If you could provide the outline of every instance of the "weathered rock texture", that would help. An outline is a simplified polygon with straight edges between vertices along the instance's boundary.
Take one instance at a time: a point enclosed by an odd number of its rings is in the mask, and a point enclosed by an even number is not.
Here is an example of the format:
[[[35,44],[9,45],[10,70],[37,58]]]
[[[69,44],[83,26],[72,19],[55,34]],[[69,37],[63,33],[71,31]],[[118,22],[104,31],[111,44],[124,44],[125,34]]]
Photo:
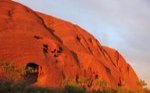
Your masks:
[[[137,85],[138,80],[137,76],[131,67],[119,53],[119,52],[113,49],[106,47],[102,45],[91,35],[83,29],[78,26],[62,20],[54,17],[36,12],[22,5],[9,0],[0,0],[0,62],[11,62],[15,63],[19,67],[24,67],[28,66],[37,67],[38,73],[37,79],[34,83],[39,86],[58,87],[61,85],[62,81],[68,78],[77,80],[82,77],[87,78],[92,82],[88,87],[93,87],[92,84],[96,78],[102,78],[109,82],[109,87],[124,86],[134,89],[139,89],[138,83]]]

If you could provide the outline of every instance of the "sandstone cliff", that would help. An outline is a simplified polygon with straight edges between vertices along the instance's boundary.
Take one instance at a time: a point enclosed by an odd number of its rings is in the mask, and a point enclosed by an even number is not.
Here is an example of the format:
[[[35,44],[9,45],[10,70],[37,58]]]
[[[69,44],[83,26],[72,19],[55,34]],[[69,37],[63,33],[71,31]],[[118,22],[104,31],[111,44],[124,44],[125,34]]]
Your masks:
[[[55,87],[59,87],[66,78],[74,80],[77,82],[81,78],[86,78],[91,82],[85,86],[90,88],[95,87],[93,84],[97,78],[101,78],[107,81],[109,85],[107,86],[110,87],[123,86],[128,87],[132,89],[138,89],[139,85],[137,84],[138,80],[137,76],[132,68],[120,54],[119,52],[111,48],[101,45],[98,40],[97,40],[90,34],[83,29],[78,26],[60,19],[34,11],[20,4],[7,0],[0,0],[0,62],[8,62],[15,63],[18,67],[23,68],[31,67],[37,70],[37,75],[33,77],[36,79],[32,83],[36,85],[42,86]]]

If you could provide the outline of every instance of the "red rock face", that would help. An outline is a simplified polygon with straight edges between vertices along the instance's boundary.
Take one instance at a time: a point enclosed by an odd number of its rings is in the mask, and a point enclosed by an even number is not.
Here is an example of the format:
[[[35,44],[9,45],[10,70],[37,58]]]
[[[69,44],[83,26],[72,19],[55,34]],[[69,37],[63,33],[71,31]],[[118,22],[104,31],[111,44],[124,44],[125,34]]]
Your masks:
[[[0,3],[0,62],[10,62],[14,63],[19,67],[25,67],[30,66],[37,67],[38,73],[37,79],[34,83],[35,85],[53,87],[59,87],[63,81],[67,78],[74,79],[76,80],[82,77],[87,78],[92,83],[88,86],[91,88],[95,86],[92,84],[96,78],[102,78],[109,82],[109,87],[125,86],[135,90],[139,88],[138,83],[137,85],[138,80],[137,76],[129,64],[127,64],[124,58],[120,55],[118,51],[104,46],[99,43],[94,37],[78,26],[62,20],[47,15],[32,11],[32,10],[20,4],[10,1],[1,0]]]

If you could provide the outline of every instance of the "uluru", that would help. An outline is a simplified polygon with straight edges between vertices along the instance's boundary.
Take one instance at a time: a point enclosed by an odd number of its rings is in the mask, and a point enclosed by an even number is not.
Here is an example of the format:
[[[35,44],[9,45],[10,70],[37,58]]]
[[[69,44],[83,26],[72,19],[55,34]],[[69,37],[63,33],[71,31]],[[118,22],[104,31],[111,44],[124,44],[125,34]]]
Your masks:
[[[81,86],[85,87],[89,89],[96,89],[106,87],[110,88],[121,87],[125,87],[134,90],[140,89],[142,87],[138,84],[139,80],[133,69],[126,61],[124,57],[116,50],[103,45],[94,37],[89,33],[77,25],[71,23],[58,18],[35,11],[25,6],[10,0],[0,0],[0,80],[9,80],[14,82],[18,82],[23,81],[28,83],[29,85],[34,86],[57,88],[61,87],[65,81],[70,80]],[[10,73],[5,70],[5,67],[12,67],[10,72],[14,70],[17,74],[10,75]],[[97,81],[103,81],[103,85],[97,84]],[[22,73],[15,69],[20,69],[24,71]]]

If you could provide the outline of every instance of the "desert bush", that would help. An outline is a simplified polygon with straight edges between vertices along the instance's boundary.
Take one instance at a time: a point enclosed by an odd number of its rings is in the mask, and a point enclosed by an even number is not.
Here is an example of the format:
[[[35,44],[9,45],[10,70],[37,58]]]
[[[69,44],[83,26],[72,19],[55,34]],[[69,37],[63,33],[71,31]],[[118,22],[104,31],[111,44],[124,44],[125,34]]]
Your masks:
[[[15,64],[6,62],[0,62],[0,83],[9,82],[14,83],[19,81],[23,79],[22,76],[24,72],[24,70],[23,69],[19,69]]]
[[[45,88],[33,86],[31,86],[24,81],[23,78],[25,73],[24,68],[21,69],[16,66],[15,64],[6,62],[0,62],[0,93],[150,93],[150,91],[149,89],[145,87],[147,85],[144,80],[140,80],[138,83],[139,85],[144,87],[144,88],[135,92],[132,91],[124,87],[119,87],[112,89],[113,88],[108,88],[109,84],[107,81],[101,78],[98,78],[92,82],[92,85],[93,86],[100,86],[99,89],[91,91],[90,91],[86,88],[89,88],[82,85],[88,85],[91,81],[86,78],[79,78],[78,81],[74,79],[66,78],[67,79],[63,80],[62,85],[60,89],[49,88]],[[28,68],[27,71],[32,72],[33,72],[33,70],[32,68]]]
[[[108,83],[105,79],[101,78],[96,79],[93,83],[94,86],[99,86],[103,88],[108,87]]]
[[[67,78],[65,80],[64,79],[62,84],[63,92],[64,93],[85,93],[86,89],[81,86],[79,82],[78,84],[75,79],[71,79]]]
[[[14,64],[9,62],[0,62],[0,93],[17,93],[15,92],[9,92],[14,90],[12,89],[15,89],[21,86],[15,86],[17,82],[23,81],[23,77],[22,76],[24,72],[23,73],[23,69],[16,68],[18,67]]]
[[[142,88],[136,91],[136,93],[150,93],[150,91],[147,87],[147,83],[143,80],[139,80],[137,83],[138,85],[142,87]]]
[[[84,77],[80,77],[78,81],[80,84],[88,84],[89,82],[89,80],[88,79]]]
[[[81,85],[77,83],[75,79],[74,79],[67,78],[63,80],[61,85],[62,87],[69,86],[79,87]]]
[[[143,80],[139,80],[137,83],[138,85],[143,87],[147,86],[147,83]]]

